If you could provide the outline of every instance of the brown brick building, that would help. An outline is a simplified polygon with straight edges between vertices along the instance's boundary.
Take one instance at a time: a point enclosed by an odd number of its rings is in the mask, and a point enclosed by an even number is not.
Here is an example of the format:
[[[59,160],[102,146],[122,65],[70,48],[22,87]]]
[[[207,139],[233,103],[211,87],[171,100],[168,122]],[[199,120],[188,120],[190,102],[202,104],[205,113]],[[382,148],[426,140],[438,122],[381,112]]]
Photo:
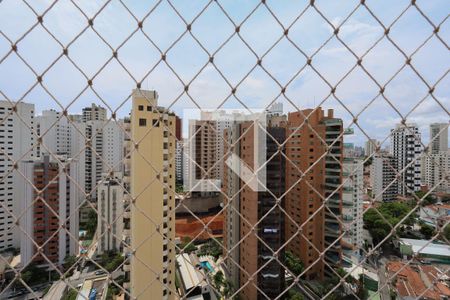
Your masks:
[[[266,138],[266,186],[269,191],[263,192],[256,192],[225,165],[224,174],[223,190],[230,197],[231,203],[225,201],[225,205],[229,205],[225,212],[224,246],[228,251],[224,251],[225,263],[236,287],[244,286],[240,294],[243,299],[258,299],[275,298],[284,291],[284,268],[275,260],[269,261],[273,256],[273,252],[278,251],[284,243],[284,215],[280,208],[284,207],[284,199],[276,199],[283,195],[285,190],[285,161],[280,149],[272,137],[280,144],[285,140],[285,128],[277,127],[267,127],[268,134]],[[225,131],[224,138],[230,143],[225,146],[225,154],[229,150],[233,152],[253,170],[254,164],[254,156],[255,152],[253,122],[244,122],[234,125]],[[284,250],[278,254],[281,261],[284,256]],[[236,143],[233,148],[229,147],[232,143]],[[266,134],[263,131],[258,134]]]
[[[336,189],[342,181],[342,135],[342,121],[333,117],[333,110],[329,110],[327,116],[321,108],[315,110],[309,109],[298,112],[289,113],[288,117],[287,130],[286,154],[288,158],[286,165],[286,210],[289,216],[286,220],[286,240],[294,237],[289,243],[286,250],[291,252],[303,262],[305,269],[311,267],[306,274],[309,279],[322,279],[326,268],[320,255],[327,247],[335,242],[341,231],[340,223],[334,216],[340,217],[342,196],[340,189]],[[336,242],[327,253],[325,257],[330,264],[338,263],[340,259],[340,243]],[[324,200],[330,198],[324,207],[323,205]]]

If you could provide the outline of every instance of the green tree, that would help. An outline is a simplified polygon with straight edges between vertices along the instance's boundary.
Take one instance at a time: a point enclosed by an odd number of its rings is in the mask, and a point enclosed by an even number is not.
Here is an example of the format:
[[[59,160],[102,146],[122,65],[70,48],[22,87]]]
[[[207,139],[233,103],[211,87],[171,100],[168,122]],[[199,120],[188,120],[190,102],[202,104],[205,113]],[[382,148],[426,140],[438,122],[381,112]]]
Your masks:
[[[302,296],[299,292],[298,292],[292,289],[290,289],[287,293],[287,299],[290,300],[304,300],[303,294]]]
[[[184,249],[185,254],[186,253],[190,253],[196,251],[198,248],[195,246],[190,237],[185,237],[184,236],[183,241],[180,246],[180,249]]]
[[[449,242],[450,240],[450,224],[446,226],[443,231],[444,236]]]
[[[113,272],[114,271],[123,263],[124,259],[124,258],[121,253],[118,253],[114,251],[107,251],[102,254],[100,258],[99,264],[109,272]]]
[[[214,284],[217,289],[220,289],[223,284],[224,280],[224,276],[222,272],[223,271],[218,271],[213,277]]]
[[[385,237],[389,235],[391,231],[391,226],[393,227],[399,223],[412,209],[408,204],[397,202],[391,202],[389,203],[382,203],[379,207],[375,208],[371,208],[364,214],[363,218],[365,227],[368,229],[373,239],[375,244],[377,244],[382,241]],[[403,225],[407,225],[412,226],[414,223],[414,216],[415,215],[411,214],[403,221]]]
[[[435,232],[434,228],[431,226],[426,224],[422,224],[420,229],[420,233],[422,233],[425,237],[427,239],[431,239]]]
[[[199,256],[210,255],[214,257],[217,260],[220,255],[221,255],[223,250],[221,245],[219,241],[217,241],[214,239],[210,239],[209,241],[202,246],[201,247],[198,253]]]
[[[71,271],[67,274],[70,276],[72,275],[75,269],[75,265],[77,261],[76,257],[72,255],[73,256],[66,256],[63,263],[64,272],[66,272],[69,270]]]
[[[429,194],[423,199],[422,206],[426,206],[431,204],[435,204],[437,201],[437,199],[433,196]],[[417,193],[416,191],[416,196],[420,199],[422,199],[426,194],[426,193],[422,191],[418,191]]]
[[[89,239],[93,238],[94,235],[97,228],[97,215],[95,211],[94,210],[90,210],[88,214],[88,220],[85,225],[85,228],[87,232],[87,238]]]
[[[298,276],[303,272],[304,268],[303,264],[300,259],[295,256],[295,255],[288,251],[286,251],[285,254],[285,263],[287,268],[296,276]]]

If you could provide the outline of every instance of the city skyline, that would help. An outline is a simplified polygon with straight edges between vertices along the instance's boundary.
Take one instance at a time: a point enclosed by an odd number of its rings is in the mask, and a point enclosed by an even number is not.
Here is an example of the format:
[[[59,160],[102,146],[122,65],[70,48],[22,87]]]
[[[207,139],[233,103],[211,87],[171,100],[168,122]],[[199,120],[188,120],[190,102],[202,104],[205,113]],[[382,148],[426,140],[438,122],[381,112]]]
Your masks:
[[[450,54],[450,13],[447,0],[309,0],[289,1],[267,0],[153,0],[143,1],[121,0],[0,0],[0,299],[78,300],[83,299],[122,300],[371,300],[450,299]]]
[[[189,94],[201,108],[216,108],[227,96],[231,95],[224,108],[244,108],[231,93],[231,88],[215,68],[222,71],[233,87],[256,65],[257,58],[236,35],[215,55],[214,64],[208,63],[208,56],[187,32],[177,45],[167,53],[167,61],[185,83],[189,82],[197,71],[206,66],[199,78],[189,85]],[[426,139],[428,134],[425,130],[427,119],[432,118],[437,122],[448,122],[448,112],[443,109],[450,106],[449,90],[444,67],[449,61],[436,35],[412,57],[412,64],[431,87],[443,76],[432,92],[442,106],[429,96],[416,109],[416,105],[430,90],[410,67],[405,67],[385,88],[384,94],[404,117],[411,109],[415,108],[407,120],[417,122]],[[92,89],[88,87],[72,105],[77,111],[93,102],[101,103],[95,92],[115,111],[130,95],[130,91],[137,84],[120,65],[119,60],[139,82],[145,74],[162,56],[139,30],[118,52],[118,62],[114,58],[93,81]],[[331,88],[318,75],[327,74],[325,79],[333,85],[355,65],[358,60],[335,38],[330,40],[312,61],[319,74],[307,67],[287,87],[286,94],[296,107],[282,97],[278,99],[285,104],[286,111],[316,107],[330,92]],[[43,78],[42,84],[66,107],[87,86],[87,79],[63,55]],[[340,27],[339,35],[357,55],[362,55],[383,35],[382,28],[365,7],[361,7]],[[183,108],[196,108],[195,104],[183,93],[185,88],[163,60],[142,83],[142,89],[158,89],[162,105],[180,114]],[[256,11],[242,27],[241,35],[260,57],[283,34],[283,30],[263,4]],[[69,48],[68,54],[90,79],[113,52],[90,28]],[[186,26],[167,3],[161,3],[143,24],[143,29],[156,43],[163,53],[178,36],[182,35]],[[301,19],[290,28],[288,36],[310,56],[333,32],[332,27],[313,9],[309,7]],[[211,53],[232,34],[234,26],[225,16],[217,5],[213,4],[192,25],[192,32]],[[266,108],[280,93],[281,87],[258,65],[236,90],[236,96],[248,106]],[[411,6],[401,20],[393,25],[388,35],[409,55],[432,34],[433,27]],[[360,112],[381,89],[358,67],[336,89],[336,94],[342,103],[353,113]],[[382,86],[399,70],[406,58],[384,37],[362,61],[364,67]],[[283,86],[308,60],[284,37],[261,63]],[[18,43],[18,51],[40,74],[62,51],[62,47],[43,30],[38,28],[25,40]],[[137,24],[120,4],[112,2],[101,12],[93,26],[116,49]],[[10,55],[0,66],[0,89],[5,97],[12,100],[20,99],[37,78],[16,55]],[[44,23],[65,45],[87,25],[87,20],[73,4],[64,2],[56,5],[44,19]],[[384,98],[379,95],[358,120],[364,130],[375,128],[370,137],[381,141],[401,118]],[[3,1],[0,16],[5,21],[4,34],[14,41],[28,24],[16,24],[15,19],[29,20],[34,14],[21,3]],[[394,16],[407,7],[408,1],[397,1],[388,5],[381,1],[367,3],[367,7],[376,13],[385,27],[394,21]],[[331,24],[338,25],[360,1],[350,1],[342,5],[327,1],[317,5],[329,19]],[[292,13],[306,7],[306,3],[270,3],[268,5],[285,27],[295,20]],[[241,6],[226,0],[223,5],[236,25],[257,6],[257,2],[247,1]],[[25,99],[36,104],[36,110],[41,111],[57,105],[39,85],[26,95]],[[436,25],[443,20],[444,14],[439,8],[444,1],[421,1],[420,7]],[[186,21],[190,22],[206,2],[184,3],[176,1],[173,6],[187,14]],[[337,100],[330,98],[322,105],[324,109],[334,108],[347,127],[353,118]],[[132,12],[143,19],[142,10],[149,9],[153,4],[130,4]],[[97,2],[81,5],[88,16],[101,8]],[[118,116],[126,116],[130,106],[130,100],[118,110]],[[361,144],[367,139],[356,129],[356,134],[351,138]],[[48,3],[34,2],[36,11],[42,11]],[[9,45],[4,41],[0,45],[0,53],[7,53]],[[32,46],[37,40],[44,51],[35,52]],[[160,32],[151,26],[154,22],[167,28]],[[261,30],[261,24],[267,23],[267,33]]]

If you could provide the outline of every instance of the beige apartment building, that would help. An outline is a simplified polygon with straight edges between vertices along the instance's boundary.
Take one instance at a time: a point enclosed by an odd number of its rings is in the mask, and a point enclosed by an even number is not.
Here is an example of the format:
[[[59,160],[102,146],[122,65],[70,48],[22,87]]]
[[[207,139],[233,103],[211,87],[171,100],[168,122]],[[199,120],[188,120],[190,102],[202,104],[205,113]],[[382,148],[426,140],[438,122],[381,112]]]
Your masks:
[[[132,296],[141,299],[175,299],[175,251],[174,247],[175,227],[175,221],[173,211],[175,207],[175,199],[173,191],[175,187],[175,115],[170,113],[165,109],[157,106],[157,91],[134,90],[132,95],[131,136],[133,145],[138,145],[137,149],[132,149],[131,158],[131,195],[133,204],[131,210],[131,246],[135,252],[131,259],[130,286]]]

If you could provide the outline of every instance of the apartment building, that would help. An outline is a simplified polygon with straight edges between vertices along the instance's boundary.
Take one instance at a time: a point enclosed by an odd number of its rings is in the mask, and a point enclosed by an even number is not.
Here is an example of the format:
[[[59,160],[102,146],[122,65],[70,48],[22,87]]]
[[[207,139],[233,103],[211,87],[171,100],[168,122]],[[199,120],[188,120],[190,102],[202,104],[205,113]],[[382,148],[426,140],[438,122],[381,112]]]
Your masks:
[[[175,283],[175,251],[173,242],[175,237],[175,228],[174,209],[175,199],[173,191],[175,187],[175,168],[174,164],[175,148],[175,115],[163,108],[157,106],[158,94],[154,91],[134,90],[132,94],[131,131],[132,141],[139,141],[138,150],[131,152],[131,195],[133,202],[131,209],[131,247],[135,250],[131,259],[130,285],[132,298],[138,296],[143,299],[174,299]]]
[[[269,191],[253,191],[241,178],[225,165],[223,190],[230,198],[225,200],[224,204],[227,208],[225,212],[224,232],[225,262],[233,284],[237,287],[243,287],[240,296],[244,299],[264,299],[277,297],[284,289],[284,280],[285,269],[276,261],[269,261],[273,256],[273,251],[280,250],[284,242],[284,214],[280,208],[284,208],[284,199],[280,197],[285,193],[285,160],[275,140],[281,144],[285,139],[285,128],[279,127],[267,127],[268,134],[266,138],[266,186]],[[255,133],[252,120],[236,124],[225,130],[225,152],[230,150],[250,167],[254,167],[255,145],[255,134],[267,134],[260,129]],[[282,260],[284,256],[282,249],[277,256]],[[232,150],[227,145],[236,143]]]
[[[342,121],[334,118],[332,109],[325,113],[321,108],[313,110],[309,109],[288,114],[286,153],[287,157],[286,170],[286,188],[289,192],[286,196],[286,210],[290,218],[286,218],[286,240],[293,239],[287,244],[287,249],[300,259],[309,270],[306,274],[307,279],[321,279],[324,275],[324,263],[321,256],[327,245],[333,245],[327,253],[325,257],[330,263],[335,264],[341,261],[341,248],[340,243],[337,239],[342,229],[338,220],[341,216],[342,204],[342,190],[338,188],[342,181]],[[324,208],[324,199],[328,199],[326,205],[329,211]]]
[[[78,204],[70,199],[76,199],[80,191],[71,180],[76,180],[78,175],[75,161],[59,156],[57,161],[48,155],[44,155],[39,159],[24,160],[18,165],[23,176],[19,181],[20,188],[17,192],[20,208],[21,216],[19,220],[21,229],[20,236],[20,242],[21,264],[26,265],[32,261],[42,265],[49,265],[48,261],[61,267],[66,256],[78,254]],[[42,247],[42,253],[37,253],[37,246]]]
[[[361,159],[350,157],[345,157],[343,164],[343,183],[342,213],[344,225],[345,236],[343,237],[342,244],[344,257],[347,262],[351,263],[353,257],[358,257],[363,244],[363,196],[364,192],[363,188],[363,160]]]
[[[36,146],[36,157],[46,154],[65,155],[69,155],[71,147],[70,123],[66,116],[61,112],[51,109],[53,110],[44,110],[41,115],[35,117],[36,132],[41,138],[42,142]]]
[[[406,195],[419,191],[421,186],[421,155],[422,151],[421,140],[421,135],[416,124],[398,124],[395,128],[391,130],[391,154],[395,157],[397,164],[397,169],[401,174],[401,175],[398,181],[398,194],[405,196]]]
[[[102,172],[106,173],[111,172],[123,172],[123,165],[124,151],[123,146],[125,138],[124,120],[111,120],[104,125],[102,129],[102,151],[103,155],[102,158],[103,162],[102,167]]]
[[[124,205],[124,195],[126,192],[123,186],[123,174],[120,172],[113,172],[112,174],[108,173],[103,174],[103,178],[97,189],[97,204],[98,216],[97,223],[97,235],[99,239],[97,247],[97,253],[102,253],[108,251],[122,251],[122,244],[124,223],[123,219]]]
[[[189,169],[189,180],[188,185],[195,195],[210,196],[215,193],[215,189],[220,188],[220,170],[218,161],[217,134],[217,126],[216,121],[206,118],[202,120],[189,120],[189,151],[190,159],[188,163]],[[197,181],[201,181],[199,185]]]
[[[82,120],[83,122],[94,121],[106,121],[107,119],[107,110],[103,107],[100,106],[93,103],[92,103],[90,107],[86,107],[82,109]]]
[[[15,226],[13,215],[17,216],[20,212],[17,199],[17,193],[20,188],[19,183],[21,176],[18,172],[13,169],[13,164],[21,159],[27,160],[33,158],[35,154],[33,150],[34,142],[34,137],[30,129],[34,129],[34,105],[22,102],[12,102],[0,99],[0,199],[0,251],[13,247],[17,249],[20,245],[19,229]]]
[[[422,158],[422,184],[426,186],[429,189],[433,189],[433,192],[444,193],[450,193],[450,185],[448,180],[445,180],[445,176],[449,174],[450,168],[450,151],[448,147],[448,124],[442,123],[434,123],[430,125],[430,143],[428,151]]]
[[[377,147],[381,146],[380,145],[380,142],[375,139],[369,139],[365,142],[364,153],[366,157],[368,157],[372,156],[376,151]]]
[[[329,110],[327,116],[323,121],[325,128],[325,139],[328,149],[325,159],[325,176],[324,192],[326,201],[325,204],[325,246],[328,250],[325,254],[325,258],[329,265],[333,268],[340,266],[342,262],[342,249],[340,236],[342,232],[342,224],[339,220],[343,220],[342,211],[342,175],[342,170],[344,153],[343,148],[343,124],[341,119],[334,118],[333,114],[333,110]],[[328,267],[325,270],[329,276],[334,274]]]
[[[390,202],[396,200],[398,195],[398,179],[396,178],[397,172],[397,159],[393,156],[389,154],[385,153],[381,153],[374,156],[373,159],[370,171],[370,176],[372,188],[372,194],[375,201]]]
[[[447,123],[432,123],[429,128],[430,132],[430,139],[429,150],[430,154],[437,154],[443,152],[447,152],[448,150],[448,130],[449,124]]]

